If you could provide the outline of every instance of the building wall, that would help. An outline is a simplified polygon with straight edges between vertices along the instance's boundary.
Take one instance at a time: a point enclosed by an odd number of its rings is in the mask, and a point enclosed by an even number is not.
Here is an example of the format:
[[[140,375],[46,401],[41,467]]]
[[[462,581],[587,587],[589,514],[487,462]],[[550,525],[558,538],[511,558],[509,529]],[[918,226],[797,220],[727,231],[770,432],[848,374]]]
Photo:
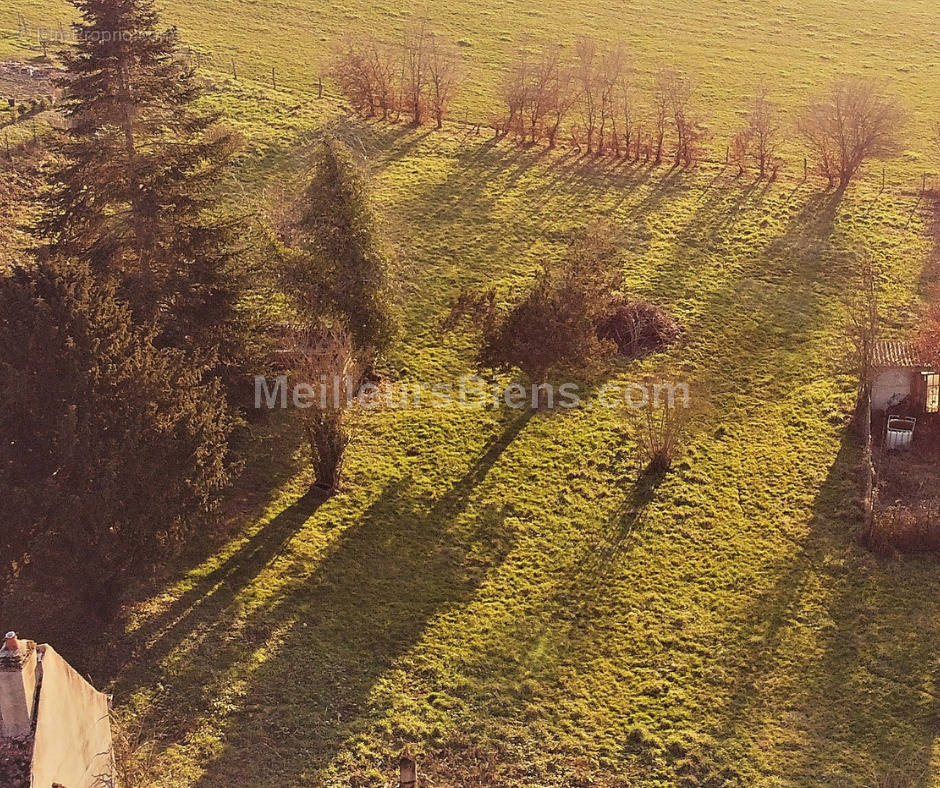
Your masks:
[[[920,370],[908,368],[883,368],[875,371],[872,387],[872,409],[876,411],[885,411],[892,399],[897,401],[913,395],[916,399],[920,392]]]

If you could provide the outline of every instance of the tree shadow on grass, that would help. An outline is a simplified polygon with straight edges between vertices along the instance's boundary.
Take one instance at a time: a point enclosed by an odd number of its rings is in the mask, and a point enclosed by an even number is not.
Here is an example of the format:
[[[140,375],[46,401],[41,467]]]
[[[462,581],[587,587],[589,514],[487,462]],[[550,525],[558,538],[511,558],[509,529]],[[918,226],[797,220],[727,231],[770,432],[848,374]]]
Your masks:
[[[121,643],[122,653],[115,666],[119,672],[131,662],[152,663],[163,658],[188,634],[193,621],[210,617],[231,604],[237,595],[250,584],[271,560],[282,553],[290,541],[326,500],[319,491],[310,491],[290,505],[256,531],[229,557],[216,568],[204,575],[197,576],[190,588],[158,615],[153,617]]]
[[[779,762],[758,764],[765,777],[770,772],[802,784],[852,785],[925,785],[934,740],[940,730],[940,660],[935,649],[940,639],[940,581],[932,559],[893,561],[878,560],[854,544],[861,523],[858,478],[862,449],[856,436],[846,433],[839,453],[817,497],[809,533],[788,565],[780,567],[772,584],[745,613],[735,650],[727,658],[737,665],[737,678],[726,707],[719,713],[725,725],[717,737],[740,758],[753,761],[756,752],[786,753],[785,769]],[[829,595],[818,602],[820,584]]]
[[[186,600],[207,589],[208,600],[192,606],[118,684],[117,695],[125,699],[137,689],[161,688],[137,722],[162,735],[162,751],[212,735],[224,737],[225,745],[198,785],[312,784],[310,774],[326,767],[342,742],[355,732],[359,719],[367,715],[370,692],[386,671],[417,642],[431,618],[443,609],[464,602],[509,551],[512,541],[501,511],[489,507],[469,522],[463,517],[475,489],[532,416],[527,412],[510,420],[440,498],[428,500],[410,477],[392,480],[358,519],[333,537],[312,562],[306,549],[321,537],[312,532],[290,536],[316,512],[316,500],[303,499],[283,513],[238,555],[200,582]]]

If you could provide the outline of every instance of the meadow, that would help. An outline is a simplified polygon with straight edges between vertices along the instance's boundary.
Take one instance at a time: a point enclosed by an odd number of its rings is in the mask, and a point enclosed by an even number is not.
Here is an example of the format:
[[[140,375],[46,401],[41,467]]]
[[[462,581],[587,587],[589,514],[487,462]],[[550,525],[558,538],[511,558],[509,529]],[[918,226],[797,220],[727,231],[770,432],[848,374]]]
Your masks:
[[[841,198],[792,163],[776,183],[755,182],[713,162],[688,172],[592,160],[488,139],[451,124],[442,132],[363,121],[349,115],[330,90],[321,102],[311,95],[333,39],[343,30],[395,32],[418,3],[199,2],[162,4],[187,41],[213,53],[219,87],[210,99],[246,139],[232,182],[232,201],[261,207],[269,190],[295,182],[319,130],[329,128],[361,153],[393,251],[402,331],[385,373],[401,381],[436,381],[474,372],[472,339],[439,328],[453,298],[465,286],[494,286],[505,300],[522,291],[540,261],[560,256],[569,233],[601,216],[615,223],[628,292],[669,308],[687,331],[681,344],[642,362],[618,363],[603,379],[690,381],[708,402],[707,412],[673,469],[661,479],[641,473],[633,425],[616,411],[594,407],[565,412],[387,410],[358,416],[345,491],[325,502],[306,494],[310,476],[291,425],[278,416],[252,429],[256,455],[229,516],[234,537],[216,552],[181,568],[167,587],[133,608],[125,631],[106,634],[98,654],[75,654],[99,685],[110,681],[119,719],[146,742],[136,753],[135,781],[159,787],[391,785],[400,750],[413,747],[427,784],[445,786],[940,786],[940,579],[934,557],[879,558],[858,547],[861,444],[850,427],[856,389],[848,356],[846,295],[858,284],[858,250],[868,249],[880,274],[881,302],[889,333],[900,338],[916,322],[916,304],[929,293],[939,255],[919,188],[921,173],[932,169],[926,133],[940,92],[936,14],[928,2],[757,2],[569,3],[548,9],[526,0],[494,4],[457,0],[429,11],[462,47],[471,79],[455,115],[492,112],[500,73],[526,30],[535,39],[624,38],[641,74],[663,61],[697,72],[717,137],[728,136],[759,74],[771,75],[788,110],[843,70],[888,77],[911,114],[908,151],[887,167],[886,189],[878,166]],[[29,54],[14,19],[66,19],[64,4],[0,0],[3,57]],[[33,637],[56,636],[43,612],[15,611]],[[238,82],[225,75],[231,57],[243,66]],[[264,83],[272,65],[280,77],[277,91]]]

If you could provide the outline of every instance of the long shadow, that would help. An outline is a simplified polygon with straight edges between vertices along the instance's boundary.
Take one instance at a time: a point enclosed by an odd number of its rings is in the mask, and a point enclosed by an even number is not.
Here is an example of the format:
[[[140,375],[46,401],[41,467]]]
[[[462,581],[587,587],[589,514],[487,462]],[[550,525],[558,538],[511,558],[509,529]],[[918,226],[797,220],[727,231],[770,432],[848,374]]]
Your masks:
[[[316,774],[327,767],[341,745],[364,729],[377,684],[417,642],[433,615],[465,602],[509,552],[513,536],[504,528],[502,512],[489,510],[476,519],[469,533],[451,530],[455,520],[467,507],[471,495],[515,436],[522,430],[532,414],[526,414],[511,421],[442,497],[426,508],[424,501],[410,493],[410,479],[395,482],[347,535],[312,577],[261,618],[272,623],[287,618],[295,622],[274,646],[277,655],[265,664],[245,696],[243,710],[229,721],[225,748],[197,785],[268,785],[280,782],[317,784]],[[274,750],[260,753],[257,745],[274,729],[278,732]],[[403,744],[392,731],[387,744],[390,752]],[[255,776],[244,774],[247,761],[254,763]],[[473,550],[474,560],[469,568],[465,557]]]
[[[294,502],[263,526],[218,567],[200,578],[165,610],[150,620],[122,643],[122,652],[113,668],[121,674],[129,663],[152,663],[165,657],[179,641],[187,636],[192,622],[198,618],[204,619],[231,604],[235,597],[252,582],[266,565],[283,551],[289,542],[325,501],[321,493],[312,490]]]
[[[439,499],[427,500],[409,477],[391,481],[358,520],[339,533],[318,560],[311,563],[304,544],[289,545],[291,534],[316,511],[316,499],[300,500],[187,596],[188,602],[205,590],[209,598],[190,606],[118,682],[117,695],[127,698],[137,690],[166,685],[138,721],[162,737],[161,748],[197,738],[205,726],[225,730],[226,748],[209,765],[200,785],[271,785],[283,780],[294,784],[327,765],[340,744],[353,733],[378,680],[416,641],[437,611],[465,600],[509,551],[512,541],[500,511],[488,507],[468,522],[463,517],[477,487],[532,416],[528,412],[510,419]],[[227,700],[234,686],[245,687],[237,703]],[[263,571],[276,556],[277,570]],[[233,710],[220,716],[219,707]],[[245,773],[248,760],[256,765]]]
[[[774,581],[743,614],[742,625],[725,659],[736,666],[736,679],[725,707],[719,712],[724,725],[715,738],[742,750],[746,757],[767,746],[768,736],[800,740],[799,747],[790,744],[785,777],[799,784],[826,783],[827,766],[840,763],[837,785],[919,785],[929,773],[933,742],[940,728],[940,665],[935,648],[940,639],[940,581],[930,567],[913,562],[909,569],[870,557],[852,543],[861,523],[859,476],[861,446],[856,436],[846,432],[838,455],[817,495],[809,533],[787,565],[779,568]],[[832,594],[826,610],[826,625],[816,632],[815,650],[797,646],[807,635],[795,633],[807,616],[811,583],[822,577]],[[787,715],[800,721],[799,728],[788,730],[779,721]],[[780,770],[780,764],[761,764],[765,772]],[[832,561],[837,555],[848,556],[844,561]],[[740,739],[746,729],[749,740]]]

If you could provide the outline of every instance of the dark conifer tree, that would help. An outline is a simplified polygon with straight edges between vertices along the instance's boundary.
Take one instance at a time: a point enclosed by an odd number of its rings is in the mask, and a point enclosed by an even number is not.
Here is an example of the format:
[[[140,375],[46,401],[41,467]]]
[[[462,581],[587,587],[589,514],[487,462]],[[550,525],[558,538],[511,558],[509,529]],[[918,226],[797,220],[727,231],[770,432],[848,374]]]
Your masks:
[[[0,277],[0,492],[4,513],[0,574],[7,574],[22,559],[56,590],[81,594],[102,618],[116,611],[122,589],[135,575],[152,567],[215,505],[230,476],[227,447],[231,424],[218,381],[209,382],[180,349],[155,349],[150,331],[137,327],[109,287],[96,285],[86,265],[79,262],[60,267],[47,262]]]
[[[395,329],[390,307],[388,260],[382,245],[365,180],[349,149],[336,139],[328,137],[320,147],[313,166],[312,177],[303,199],[297,224],[292,233],[296,245],[304,254],[297,257],[290,273],[291,283],[310,312],[331,313],[346,323],[358,355],[381,353],[388,347]]]
[[[61,147],[61,167],[55,172],[38,231],[49,255],[87,261],[96,277],[114,280],[119,296],[129,301],[137,322],[157,322],[159,343],[204,352],[214,350],[221,344],[232,312],[234,295],[228,271],[235,225],[213,211],[221,173],[233,150],[233,136],[219,129],[216,116],[198,112],[194,105],[201,92],[195,76],[176,50],[176,30],[160,30],[151,0],[72,0],[82,17],[75,25],[77,44],[67,58],[65,111],[71,126]]]

